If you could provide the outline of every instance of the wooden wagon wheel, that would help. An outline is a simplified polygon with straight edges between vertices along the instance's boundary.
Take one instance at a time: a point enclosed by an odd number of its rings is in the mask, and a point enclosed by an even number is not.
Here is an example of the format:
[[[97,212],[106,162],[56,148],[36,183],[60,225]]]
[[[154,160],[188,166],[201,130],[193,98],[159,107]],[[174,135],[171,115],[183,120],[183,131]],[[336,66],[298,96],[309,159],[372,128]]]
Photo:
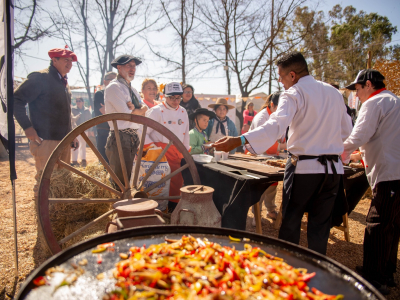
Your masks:
[[[49,211],[49,205],[52,203],[112,203],[125,199],[134,198],[148,198],[147,193],[185,169],[189,168],[194,184],[200,184],[200,181],[195,164],[191,156],[182,143],[176,136],[176,135],[159,123],[146,117],[129,114],[119,113],[113,113],[94,118],[82,124],[69,133],[60,143],[54,151],[47,162],[41,177],[39,188],[37,211],[39,223],[43,233],[46,242],[51,252],[54,254],[61,251],[61,245],[73,238],[101,220],[115,212],[111,210],[98,217],[64,238],[58,241],[57,240],[52,229]],[[133,175],[133,186],[130,186],[129,179],[129,175],[127,172],[117,125],[117,120],[129,121],[143,125],[142,135],[140,138],[140,144],[137,155],[137,161],[141,161],[147,128],[149,127],[165,136],[170,142],[155,161],[138,186],[136,186],[139,172],[140,164],[136,164]],[[93,199],[61,198],[49,198],[50,182],[51,176],[56,164],[90,181],[99,187],[107,190],[116,196],[112,199],[105,199],[101,198]],[[80,134],[108,172],[110,176],[120,188],[121,192],[76,169],[60,159],[61,154],[66,148],[70,149],[70,144]],[[116,140],[124,178],[125,185],[124,186],[85,133],[85,131],[95,126],[108,121],[112,121],[115,129]],[[171,145],[175,146],[179,152],[183,154],[186,164],[180,168],[166,176],[159,181],[141,191],[144,184]],[[176,196],[174,197],[151,197],[151,199],[158,200],[167,200],[178,199],[181,197]],[[144,201],[139,199],[138,202]]]

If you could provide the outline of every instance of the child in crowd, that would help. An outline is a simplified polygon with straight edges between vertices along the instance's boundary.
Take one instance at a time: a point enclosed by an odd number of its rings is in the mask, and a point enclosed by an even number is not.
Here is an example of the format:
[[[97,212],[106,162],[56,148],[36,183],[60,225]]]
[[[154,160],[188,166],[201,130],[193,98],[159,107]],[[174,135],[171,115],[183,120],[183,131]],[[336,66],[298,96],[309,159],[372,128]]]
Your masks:
[[[189,131],[191,151],[190,154],[209,154],[210,147],[204,145],[210,141],[205,131],[208,126],[209,120],[215,118],[215,113],[205,108],[197,108],[194,113],[190,114],[189,119],[194,121],[195,127]]]

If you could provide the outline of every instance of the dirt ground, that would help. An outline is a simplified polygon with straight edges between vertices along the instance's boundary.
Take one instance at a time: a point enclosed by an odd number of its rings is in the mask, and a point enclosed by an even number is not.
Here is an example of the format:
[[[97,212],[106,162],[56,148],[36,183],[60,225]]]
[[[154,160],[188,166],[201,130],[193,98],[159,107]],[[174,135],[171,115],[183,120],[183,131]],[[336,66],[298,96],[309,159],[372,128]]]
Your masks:
[[[0,222],[0,270],[0,300],[13,298],[17,293],[20,285],[29,274],[42,263],[46,258],[40,250],[40,243],[37,238],[37,229],[35,215],[35,207],[33,199],[33,189],[35,172],[34,161],[27,146],[18,146],[16,154],[16,166],[18,178],[16,182],[18,248],[19,276],[14,277],[14,256],[12,194],[9,176],[9,165],[7,159],[0,159],[0,206],[2,210]],[[365,226],[365,219],[370,203],[369,198],[361,201],[349,217],[351,242],[345,242],[343,232],[333,228],[330,235],[327,255],[348,267],[354,270],[356,265],[362,265],[362,245]],[[278,230],[274,229],[272,220],[266,218],[265,208],[262,212],[262,220],[263,234],[277,238]],[[392,288],[391,293],[387,299],[400,299],[400,288]],[[250,225],[253,215],[250,209],[247,224],[247,230],[254,232],[255,228]],[[94,155],[88,148],[88,163],[97,161]],[[277,205],[280,206],[282,184],[278,185]],[[302,231],[300,244],[306,247],[306,233]],[[394,280],[400,284],[400,273],[398,272]]]

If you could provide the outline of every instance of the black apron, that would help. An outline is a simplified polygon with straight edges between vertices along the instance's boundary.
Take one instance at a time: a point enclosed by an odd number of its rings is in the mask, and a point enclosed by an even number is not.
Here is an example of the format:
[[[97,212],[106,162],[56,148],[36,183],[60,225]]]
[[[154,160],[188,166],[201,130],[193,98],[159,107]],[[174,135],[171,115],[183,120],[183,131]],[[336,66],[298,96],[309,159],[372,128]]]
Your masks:
[[[313,156],[303,155],[297,156],[289,153],[286,165],[283,183],[282,202],[282,216],[284,217],[287,208],[290,202],[291,193],[293,185],[293,181],[298,160],[299,161],[304,160],[317,159],[321,164],[325,166],[325,177],[319,189],[318,194],[320,193],[328,178],[328,164],[330,161],[333,174],[337,175],[336,169],[333,162],[338,162],[340,159],[338,155],[329,155]],[[344,190],[343,180],[343,176],[341,176],[339,188],[335,202],[333,210],[332,218],[335,219],[341,218],[347,211],[348,207]]]

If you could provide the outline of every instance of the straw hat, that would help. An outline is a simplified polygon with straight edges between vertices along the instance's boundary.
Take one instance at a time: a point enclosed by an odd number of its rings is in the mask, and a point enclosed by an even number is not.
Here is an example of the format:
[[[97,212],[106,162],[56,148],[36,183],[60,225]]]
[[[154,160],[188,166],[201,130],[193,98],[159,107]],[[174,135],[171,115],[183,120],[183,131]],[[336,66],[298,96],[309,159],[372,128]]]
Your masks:
[[[226,106],[228,110],[236,107],[232,105],[228,105],[228,103],[226,99],[224,98],[220,98],[215,102],[217,103],[208,105],[208,107],[214,109],[216,105],[217,106],[223,105]]]

